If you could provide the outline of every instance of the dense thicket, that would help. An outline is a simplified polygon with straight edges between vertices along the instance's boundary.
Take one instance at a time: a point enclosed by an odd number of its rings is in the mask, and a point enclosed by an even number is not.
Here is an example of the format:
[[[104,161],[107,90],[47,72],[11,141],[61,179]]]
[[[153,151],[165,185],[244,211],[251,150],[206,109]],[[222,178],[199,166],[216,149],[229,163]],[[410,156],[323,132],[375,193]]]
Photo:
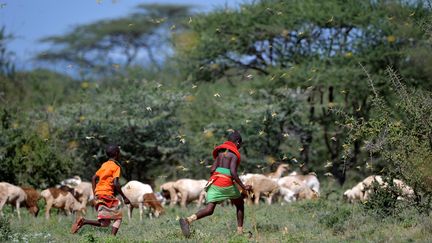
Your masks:
[[[357,139],[353,144],[345,144],[348,130],[338,125],[340,118],[335,111],[342,112],[352,117],[357,121],[369,118],[371,105],[370,98],[370,89],[366,81],[366,70],[377,83],[376,88],[386,93],[385,98],[391,103],[391,96],[385,70],[389,66],[406,77],[410,84],[422,88],[430,89],[430,77],[421,74],[429,69],[418,66],[414,69],[412,63],[418,62],[419,47],[428,46],[428,37],[424,35],[421,23],[430,13],[421,2],[409,3],[401,1],[327,1],[323,2],[311,1],[262,1],[253,5],[244,5],[238,10],[218,11],[202,17],[197,17],[192,28],[196,38],[194,47],[183,51],[189,60],[183,67],[192,79],[204,81],[230,77],[255,76],[275,100],[282,100],[273,91],[281,88],[296,89],[306,99],[307,107],[303,112],[307,118],[309,126],[302,125],[301,135],[297,139],[300,143],[302,151],[292,154],[311,166],[321,165],[327,160],[332,172],[343,184],[346,172],[364,164],[367,159],[360,149],[362,141]],[[282,123],[274,127],[280,134],[294,130]],[[349,159],[343,157],[342,151],[349,148],[353,152]],[[269,151],[275,152],[280,145],[275,143]],[[290,116],[284,115],[284,122]],[[275,113],[281,113],[276,108]]]

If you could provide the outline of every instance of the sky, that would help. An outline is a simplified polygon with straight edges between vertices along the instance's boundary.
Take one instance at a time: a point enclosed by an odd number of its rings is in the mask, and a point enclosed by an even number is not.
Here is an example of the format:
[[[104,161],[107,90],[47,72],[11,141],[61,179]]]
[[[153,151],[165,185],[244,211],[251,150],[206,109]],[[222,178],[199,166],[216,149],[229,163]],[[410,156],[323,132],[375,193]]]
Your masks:
[[[38,42],[42,38],[54,35],[60,35],[68,32],[74,27],[78,25],[90,23],[98,20],[121,17],[130,14],[138,4],[148,3],[169,4],[184,4],[196,6],[196,11],[210,11],[215,8],[221,8],[225,6],[234,7],[245,1],[237,0],[134,0],[0,0],[0,27],[5,26],[6,32],[14,35],[16,38],[8,43],[8,49],[15,53],[14,61],[16,65],[17,69],[30,69],[38,66],[32,59],[36,54],[51,47],[47,44]]]

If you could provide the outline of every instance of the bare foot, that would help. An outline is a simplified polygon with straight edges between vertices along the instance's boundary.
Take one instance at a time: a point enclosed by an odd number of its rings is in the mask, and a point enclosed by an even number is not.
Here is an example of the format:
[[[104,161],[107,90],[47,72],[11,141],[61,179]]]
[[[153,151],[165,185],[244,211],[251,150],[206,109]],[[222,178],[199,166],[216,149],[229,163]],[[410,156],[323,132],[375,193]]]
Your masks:
[[[190,234],[190,229],[189,224],[185,218],[180,218],[179,221],[180,225],[183,235],[187,238],[189,238]]]
[[[83,226],[84,220],[84,218],[80,216],[78,217],[77,217],[74,223],[71,228],[71,233],[73,234],[77,233],[79,229]]]

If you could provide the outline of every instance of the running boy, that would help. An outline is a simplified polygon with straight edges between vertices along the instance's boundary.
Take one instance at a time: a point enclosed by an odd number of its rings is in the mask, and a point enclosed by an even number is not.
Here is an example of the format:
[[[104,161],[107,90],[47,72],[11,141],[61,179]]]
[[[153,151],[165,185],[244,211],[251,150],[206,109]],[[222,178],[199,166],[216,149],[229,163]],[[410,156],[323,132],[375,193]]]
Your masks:
[[[251,185],[243,185],[237,174],[237,169],[240,162],[240,154],[238,150],[241,146],[242,138],[238,131],[235,131],[228,136],[228,141],[216,147],[213,151],[213,156],[215,161],[211,168],[211,176],[207,186],[208,187],[206,198],[207,206],[189,217],[180,219],[179,221],[182,232],[186,238],[190,236],[190,224],[195,221],[208,216],[212,215],[217,204],[229,198],[236,207],[237,213],[237,233],[242,234],[243,232],[244,206],[243,198],[234,183],[235,182],[245,191],[251,190]]]
[[[116,235],[122,220],[122,214],[119,207],[119,200],[114,195],[116,191],[123,197],[125,205],[130,203],[128,199],[123,193],[119,184],[120,170],[119,162],[118,162],[120,155],[120,148],[116,145],[109,145],[106,149],[106,153],[109,159],[108,161],[103,164],[93,177],[92,180],[93,191],[96,199],[97,220],[89,220],[79,216],[77,218],[71,229],[71,233],[76,233],[80,228],[86,224],[99,227],[109,227],[111,220],[114,220],[111,231],[112,235]]]

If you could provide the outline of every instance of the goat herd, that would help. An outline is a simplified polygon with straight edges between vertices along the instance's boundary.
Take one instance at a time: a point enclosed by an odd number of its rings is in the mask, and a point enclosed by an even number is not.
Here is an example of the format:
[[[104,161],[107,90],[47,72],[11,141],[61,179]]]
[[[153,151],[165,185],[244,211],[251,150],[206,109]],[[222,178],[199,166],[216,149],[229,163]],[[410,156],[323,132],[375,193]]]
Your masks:
[[[75,212],[86,213],[87,205],[93,205],[94,197],[91,183],[83,181],[77,176],[63,181],[56,187],[49,188],[39,192],[33,188],[27,187],[19,187],[6,182],[0,182],[0,211],[3,217],[2,207],[7,203],[15,207],[20,220],[20,213],[19,208],[24,205],[32,215],[37,216],[39,211],[38,200],[42,197],[45,201],[45,217],[49,220],[51,207],[63,210],[68,216]],[[204,200],[206,180],[180,179],[176,181],[166,182],[160,186],[160,192],[155,193],[150,185],[135,181],[130,181],[121,188],[123,192],[131,203],[128,207],[128,217],[131,218],[133,208],[139,208],[141,221],[143,218],[143,212],[147,207],[150,211],[149,216],[157,217],[164,212],[164,206],[169,200],[169,205],[173,206],[180,202],[181,207],[186,207],[187,203],[196,201],[199,207]],[[262,174],[249,174],[241,175],[240,178],[244,184],[252,186],[252,193],[245,197],[248,202],[258,204],[261,198],[265,198],[268,204],[272,204],[273,196],[278,195],[286,202],[308,199],[314,199],[319,197],[320,184],[315,172],[307,175],[299,175],[294,172],[287,176],[281,177],[288,169],[288,165],[282,163],[275,172],[266,175]],[[372,192],[371,186],[374,181],[380,186],[386,187],[387,183],[379,176],[371,175],[352,188],[344,192],[344,196],[349,203],[367,200]],[[400,180],[394,178],[393,183],[401,190],[401,199],[414,195],[413,189]]]

